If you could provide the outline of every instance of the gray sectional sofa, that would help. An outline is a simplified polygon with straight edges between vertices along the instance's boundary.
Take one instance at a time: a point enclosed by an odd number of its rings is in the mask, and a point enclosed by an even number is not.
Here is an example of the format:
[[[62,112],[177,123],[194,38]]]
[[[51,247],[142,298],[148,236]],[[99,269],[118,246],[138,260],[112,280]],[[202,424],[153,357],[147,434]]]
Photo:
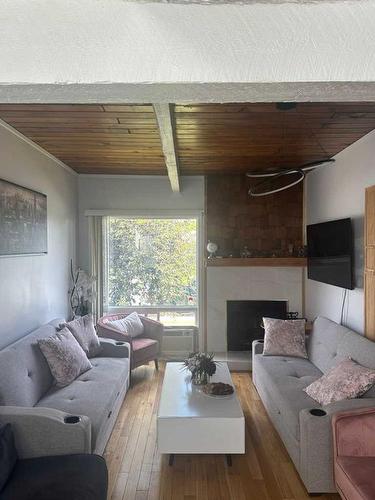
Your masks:
[[[343,326],[320,316],[314,322],[312,331],[307,341],[308,359],[279,356],[262,356],[263,344],[261,340],[253,342],[253,381],[271,419],[286,447],[309,493],[336,492],[333,479],[331,416],[336,412],[363,407],[375,407],[375,387],[371,388],[362,398],[341,401],[321,407],[302,390],[345,357],[350,357],[364,366],[375,369],[375,343]]]
[[[37,344],[37,340],[54,334],[59,323],[64,321],[60,319],[42,326],[13,344],[0,351],[0,423],[11,422],[15,434],[16,445],[20,458],[29,458],[39,456],[85,453],[93,453],[102,454],[116,420],[120,408],[128,388],[130,376],[129,344],[108,339],[100,339],[102,348],[99,356],[89,359],[94,367],[81,375],[68,386],[61,388],[56,387],[46,361]]]

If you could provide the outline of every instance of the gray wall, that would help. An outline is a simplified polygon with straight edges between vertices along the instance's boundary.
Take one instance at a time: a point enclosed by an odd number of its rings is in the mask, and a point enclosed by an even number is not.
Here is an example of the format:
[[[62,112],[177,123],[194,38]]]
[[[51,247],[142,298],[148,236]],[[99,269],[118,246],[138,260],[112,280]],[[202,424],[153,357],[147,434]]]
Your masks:
[[[86,210],[94,209],[101,210],[169,210],[204,209],[204,176],[181,177],[182,193],[172,193],[168,178],[163,176],[103,176],[79,176],[79,264],[84,270],[89,270],[89,256],[88,221],[84,214]]]
[[[48,206],[48,255],[34,256],[0,257],[0,348],[21,337],[38,326],[56,317],[65,317],[68,313],[67,295],[69,284],[69,263],[71,258],[75,258],[77,203],[77,177],[61,167],[57,163],[0,125],[0,178],[10,181],[46,194]]]
[[[339,218],[349,217],[353,218],[355,257],[355,276],[356,288],[349,292],[347,308],[345,312],[344,324],[363,334],[364,328],[363,257],[363,235],[365,188],[375,184],[375,130],[336,156],[336,163],[332,166],[324,167],[308,174],[306,184],[306,213],[307,223],[316,223]],[[336,321],[340,321],[343,289],[307,279],[306,284],[306,315],[311,319],[318,315],[323,315]]]

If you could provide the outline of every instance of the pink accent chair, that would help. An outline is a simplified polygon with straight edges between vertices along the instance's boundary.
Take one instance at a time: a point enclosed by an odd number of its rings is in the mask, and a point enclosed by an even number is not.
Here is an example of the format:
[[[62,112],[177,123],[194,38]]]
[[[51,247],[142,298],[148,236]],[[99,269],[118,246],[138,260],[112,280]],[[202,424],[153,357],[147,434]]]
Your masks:
[[[334,461],[334,474],[336,487],[342,498],[346,500],[375,500],[375,408],[362,408],[356,410],[338,413],[333,416],[332,421],[333,431]]]
[[[99,319],[97,325],[97,332],[99,336],[112,339],[117,341],[128,342],[131,347],[131,369],[146,364],[150,361],[154,361],[156,369],[158,370],[158,359],[160,351],[164,327],[161,323],[142,316],[140,318],[144,326],[144,334],[133,338],[125,333],[111,326],[111,321],[122,319],[128,314],[117,314],[115,315],[108,315]]]

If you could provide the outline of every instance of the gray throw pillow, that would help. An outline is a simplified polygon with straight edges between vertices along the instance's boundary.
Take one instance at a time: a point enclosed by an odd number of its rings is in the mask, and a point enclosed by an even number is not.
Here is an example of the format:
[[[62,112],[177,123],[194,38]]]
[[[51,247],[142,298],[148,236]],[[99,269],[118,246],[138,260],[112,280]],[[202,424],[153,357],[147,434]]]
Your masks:
[[[65,328],[53,336],[38,340],[38,344],[48,363],[49,367],[58,387],[63,387],[70,384],[74,380],[81,374],[92,368],[92,366],[85,353],[70,331]]]
[[[95,330],[92,315],[89,314],[75,319],[69,322],[61,324],[60,327],[64,328],[65,326],[71,332],[86,354],[88,358],[94,357],[99,354],[101,348],[99,339]]]
[[[112,321],[110,323],[111,326],[132,337],[136,337],[144,333],[144,326],[137,312],[133,312],[124,318]]]
[[[305,320],[286,320],[270,318],[263,318],[263,322],[265,330],[264,345],[263,355],[287,356],[307,358],[307,355],[305,341]]]

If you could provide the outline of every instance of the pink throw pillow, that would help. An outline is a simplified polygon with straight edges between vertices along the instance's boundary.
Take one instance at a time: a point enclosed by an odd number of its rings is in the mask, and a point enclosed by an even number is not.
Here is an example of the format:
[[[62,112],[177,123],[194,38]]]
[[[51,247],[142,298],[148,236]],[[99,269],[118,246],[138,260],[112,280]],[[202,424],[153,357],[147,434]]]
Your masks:
[[[263,318],[263,322],[265,330],[264,346],[263,355],[287,356],[307,358],[307,355],[305,343],[305,320],[286,320],[270,318]]]
[[[320,403],[321,407],[327,405],[333,402],[349,399],[353,399],[359,397],[369,390],[375,384],[375,370],[370,369],[363,366],[348,358],[342,361],[317,380],[303,390],[313,399]]]

